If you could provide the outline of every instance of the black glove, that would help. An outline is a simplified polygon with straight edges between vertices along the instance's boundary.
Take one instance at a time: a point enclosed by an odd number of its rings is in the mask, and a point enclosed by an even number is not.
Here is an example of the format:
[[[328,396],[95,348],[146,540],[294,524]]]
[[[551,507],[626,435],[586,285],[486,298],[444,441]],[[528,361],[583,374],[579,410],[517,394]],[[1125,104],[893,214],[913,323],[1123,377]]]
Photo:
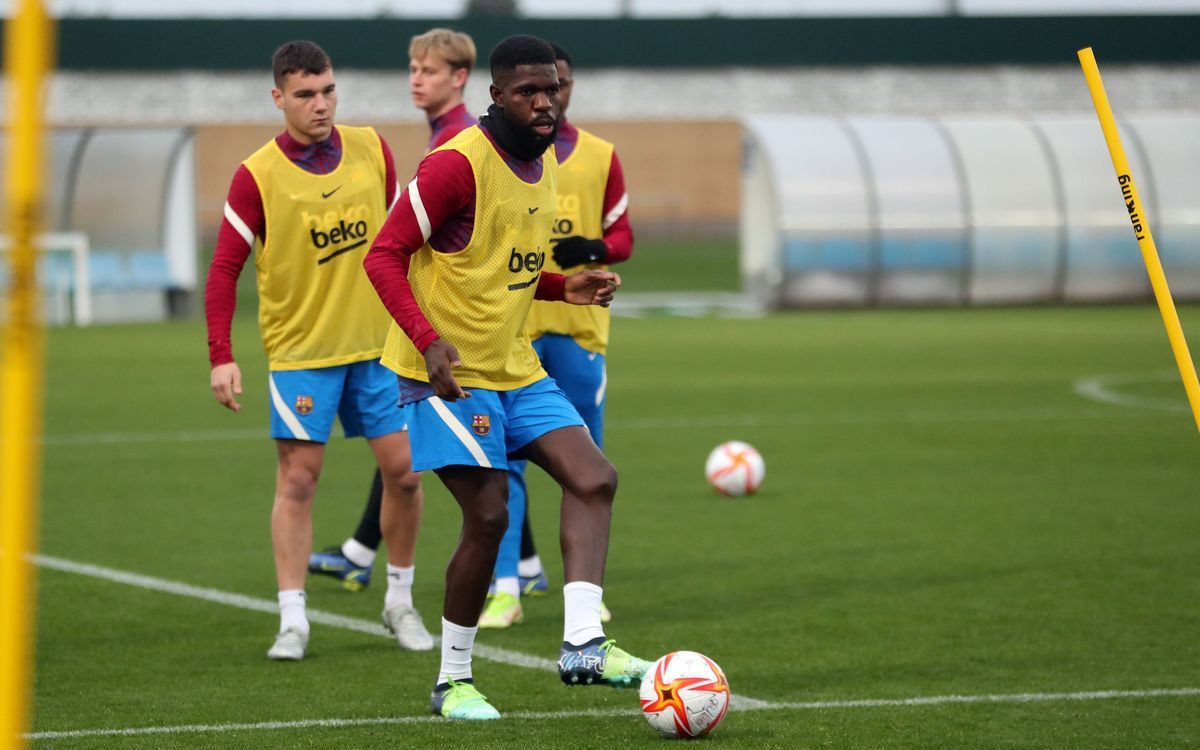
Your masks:
[[[607,255],[607,247],[603,241],[598,239],[589,239],[576,235],[553,241],[552,258],[563,269],[584,264],[603,263]]]

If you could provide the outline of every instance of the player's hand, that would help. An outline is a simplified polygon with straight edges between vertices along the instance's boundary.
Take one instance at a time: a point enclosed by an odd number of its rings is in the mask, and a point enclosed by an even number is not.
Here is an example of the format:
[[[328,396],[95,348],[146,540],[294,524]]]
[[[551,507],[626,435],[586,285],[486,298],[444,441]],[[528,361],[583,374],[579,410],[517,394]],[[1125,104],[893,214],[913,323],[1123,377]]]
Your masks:
[[[425,361],[430,384],[436,395],[445,400],[453,402],[461,398],[470,398],[470,394],[465,391],[457,382],[452,373],[452,368],[462,366],[457,350],[454,346],[443,339],[439,338],[434,340],[424,352]]]
[[[240,369],[234,361],[216,366],[212,369],[210,378],[211,386],[214,396],[219,403],[235,412],[240,412],[241,406],[235,398],[242,394],[242,386]]]
[[[576,235],[553,240],[552,256],[556,264],[565,269],[584,264],[603,263],[607,255],[607,247],[603,240],[595,239],[589,239]]]
[[[610,271],[592,270],[585,270],[565,277],[564,300],[569,303],[580,305],[599,305],[607,308],[612,301],[615,291],[621,286],[621,280],[618,274]]]

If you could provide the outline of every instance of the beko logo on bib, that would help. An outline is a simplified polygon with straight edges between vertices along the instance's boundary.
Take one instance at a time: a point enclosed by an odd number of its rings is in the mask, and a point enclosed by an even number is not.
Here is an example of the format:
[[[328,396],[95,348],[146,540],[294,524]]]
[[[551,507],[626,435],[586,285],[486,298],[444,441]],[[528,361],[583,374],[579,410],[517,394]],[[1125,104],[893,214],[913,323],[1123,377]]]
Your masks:
[[[356,206],[351,206],[342,211],[332,210],[315,215],[305,211],[301,213],[301,219],[309,230],[313,246],[318,249],[337,247],[345,242],[357,243],[367,241],[369,228],[366,219],[369,215],[369,208],[365,205],[361,204]]]

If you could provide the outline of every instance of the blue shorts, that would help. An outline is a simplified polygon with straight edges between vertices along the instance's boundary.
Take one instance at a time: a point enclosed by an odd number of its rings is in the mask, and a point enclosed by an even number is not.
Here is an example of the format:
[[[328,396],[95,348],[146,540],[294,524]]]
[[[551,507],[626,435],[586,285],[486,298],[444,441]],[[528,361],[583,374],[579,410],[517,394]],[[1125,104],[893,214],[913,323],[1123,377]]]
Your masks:
[[[571,336],[547,333],[533,341],[533,347],[538,354],[544,368],[566,395],[583,419],[596,445],[603,448],[603,428],[607,381],[606,372],[606,359],[604,355],[583,349]]]
[[[449,402],[435,396],[403,405],[403,411],[409,427],[414,471],[432,470],[453,465],[475,466],[507,470],[509,456],[544,434],[567,426],[584,426],[584,422],[554,380],[548,377],[524,387],[508,391],[497,391],[466,387],[472,397]]]
[[[365,437],[370,439],[405,430],[404,414],[398,406],[399,390],[395,375],[375,359],[345,365],[305,370],[282,370],[269,372],[272,438],[297,439],[321,443],[328,442],[335,417],[340,419],[346,437]]]

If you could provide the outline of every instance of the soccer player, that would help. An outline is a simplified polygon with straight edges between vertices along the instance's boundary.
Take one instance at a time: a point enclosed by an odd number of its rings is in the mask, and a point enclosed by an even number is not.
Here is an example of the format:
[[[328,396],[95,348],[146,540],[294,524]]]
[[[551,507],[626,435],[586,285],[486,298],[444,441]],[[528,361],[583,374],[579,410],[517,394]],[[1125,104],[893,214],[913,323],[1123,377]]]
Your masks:
[[[554,148],[559,163],[557,208],[551,257],[544,268],[551,273],[578,267],[599,268],[626,260],[632,255],[633,237],[627,215],[628,201],[621,164],[612,144],[570,124],[565,118],[573,87],[573,65],[568,52],[553,43],[560,90],[560,117]],[[609,336],[610,316],[607,307],[576,307],[535,300],[525,326],[543,367],[567,396],[584,421],[597,446],[602,448],[606,382],[605,355]],[[501,543],[497,564],[495,585],[479,621],[479,628],[506,628],[524,619],[520,597],[545,592],[547,580],[533,546],[526,507],[525,460],[509,461],[509,526]],[[601,619],[607,623],[612,615],[602,603]]]
[[[414,105],[425,111],[431,131],[427,152],[441,145],[465,128],[475,124],[475,119],[469,115],[463,100],[463,90],[477,57],[475,44],[469,35],[443,28],[435,28],[411,38],[409,49],[409,74],[410,94]],[[309,557],[309,572],[333,577],[341,581],[344,587],[352,591],[363,591],[369,584],[377,550],[382,538],[380,523],[383,486],[378,470],[373,480],[368,500],[355,532],[340,545],[331,546]],[[411,580],[413,573],[406,570],[399,574],[389,573],[389,581],[396,574]]]
[[[540,364],[523,327],[533,298],[607,306],[621,280],[610,271],[589,270],[567,276],[542,272],[555,218],[557,163],[551,152],[559,113],[559,87],[553,49],[537,37],[510,36],[490,53],[492,105],[478,125],[467,129],[423,160],[364,260],[367,273],[396,323],[390,329],[382,362],[399,375],[402,405],[412,434],[414,469],[433,469],[460,505],[464,525],[447,571],[442,626],[442,660],[431,698],[433,713],[454,719],[494,719],[500,714],[474,686],[471,657],[479,619],[507,521],[507,456],[518,454],[541,466],[563,489],[561,534],[565,576],[565,619],[558,669],[564,683],[630,685],[641,679],[649,665],[618,648],[606,637],[600,619],[601,592],[617,473],[586,432],[582,419]]]
[[[469,35],[442,28],[436,28],[412,38],[409,49],[410,60],[409,67],[410,94],[414,105],[425,111],[431,130],[427,150],[431,151],[445,143],[464,129],[476,124],[476,118],[469,114],[464,102],[464,89],[477,57],[474,43]]]
[[[337,95],[331,60],[321,48],[308,40],[285,43],[273,54],[274,102],[284,115],[286,129],[242,163],[232,181],[205,290],[212,389],[219,404],[240,412],[241,372],[232,355],[231,328],[238,276],[255,247],[260,327],[270,369],[271,435],[276,440],[278,463],[271,527],[281,615],[280,630],[267,656],[275,660],[300,660],[306,653],[309,634],[304,587],[312,533],[311,508],[334,418],[339,417],[347,437],[366,436],[383,477],[383,531],[388,543],[389,568],[411,568],[422,507],[419,475],[411,471],[410,451],[395,378],[378,362],[389,320],[362,269],[360,259],[383,221],[398,189],[390,150],[373,129],[335,126]],[[383,617],[403,648],[431,650],[433,643],[411,601],[411,579],[388,588]]]

